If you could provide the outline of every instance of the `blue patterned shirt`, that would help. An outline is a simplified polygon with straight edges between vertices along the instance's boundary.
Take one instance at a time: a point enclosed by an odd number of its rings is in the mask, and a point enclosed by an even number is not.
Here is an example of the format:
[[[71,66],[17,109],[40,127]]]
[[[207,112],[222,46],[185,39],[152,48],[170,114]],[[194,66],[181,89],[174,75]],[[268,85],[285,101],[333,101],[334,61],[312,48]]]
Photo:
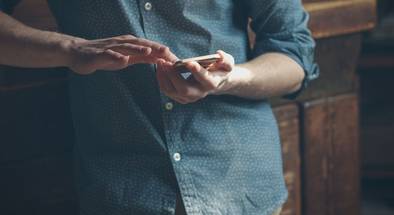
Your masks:
[[[82,215],[174,214],[175,209],[176,193],[181,193],[187,214],[260,215],[270,215],[286,201],[287,194],[282,171],[281,149],[277,126],[269,103],[265,100],[250,100],[233,96],[209,96],[195,103],[184,105],[176,103],[159,92],[154,65],[133,65],[119,72],[98,71],[90,76],[70,75],[70,97],[76,135],[76,158],[80,207]],[[233,55],[239,64],[268,52],[284,53],[300,64],[306,72],[304,84],[318,76],[318,71],[313,61],[314,43],[307,28],[308,16],[299,0],[48,0],[62,32],[88,39],[95,39],[130,34],[166,44],[180,58],[209,54],[221,49]],[[253,51],[248,47],[247,24],[250,17],[253,21],[251,25],[256,34],[256,41]],[[3,1],[4,5],[9,5],[9,1]]]

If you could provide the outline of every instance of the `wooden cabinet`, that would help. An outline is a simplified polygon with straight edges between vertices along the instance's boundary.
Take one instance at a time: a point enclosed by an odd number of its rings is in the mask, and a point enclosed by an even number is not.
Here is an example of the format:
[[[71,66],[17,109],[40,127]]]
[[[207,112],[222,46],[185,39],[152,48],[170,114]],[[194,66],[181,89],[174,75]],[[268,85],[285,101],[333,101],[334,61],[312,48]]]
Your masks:
[[[284,174],[287,187],[289,194],[288,200],[284,206],[282,210],[282,215],[301,215],[301,189],[300,146],[300,134],[299,111],[299,107],[295,104],[288,104],[276,108],[274,112],[277,119],[281,137],[283,158],[284,170]]]
[[[303,163],[303,178],[304,214],[334,215],[335,214],[354,215],[359,214],[359,161],[358,114],[358,102],[357,95],[353,94],[349,94],[315,100],[303,103],[303,120],[302,124],[303,148],[302,155]]]
[[[320,78],[310,84],[309,88],[294,102],[299,108],[300,135],[301,181],[301,210],[303,215],[359,215],[359,139],[358,82],[358,77],[355,72],[361,45],[361,32],[374,27],[376,16],[376,0],[340,0],[336,1],[322,0],[305,0],[304,5],[311,16],[310,27],[314,36],[317,41],[316,58],[321,70]],[[274,100],[274,106],[279,110],[290,101]],[[281,127],[282,140],[291,139],[292,135],[287,134],[286,128]],[[287,206],[291,205],[298,196],[290,196]],[[293,167],[285,164],[285,174],[292,171]],[[284,153],[284,160],[292,156]],[[287,210],[282,213],[287,215]],[[279,123],[281,120],[278,115]]]

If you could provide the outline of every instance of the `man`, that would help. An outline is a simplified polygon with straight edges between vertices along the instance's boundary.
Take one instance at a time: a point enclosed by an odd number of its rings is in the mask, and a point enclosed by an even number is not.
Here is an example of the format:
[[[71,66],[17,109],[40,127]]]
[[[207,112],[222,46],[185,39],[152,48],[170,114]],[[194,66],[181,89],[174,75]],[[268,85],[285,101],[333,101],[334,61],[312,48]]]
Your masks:
[[[286,95],[293,98],[303,88],[308,81],[317,77],[318,70],[313,62],[314,43],[307,28],[308,17],[302,7],[300,0],[140,0],[48,0],[62,34],[37,30],[27,27],[4,14],[0,13],[0,64],[25,67],[69,67],[73,72],[70,78],[70,95],[76,138],[76,156],[79,198],[81,214],[91,215],[160,214],[223,214],[270,215],[278,211],[287,198],[287,192],[283,181],[281,154],[277,126],[270,107],[266,99],[272,96]],[[195,62],[188,63],[189,76],[180,74],[173,62],[180,59],[217,52],[221,59],[206,70]],[[257,36],[254,48],[250,50],[247,34],[248,19]],[[3,1],[3,8],[9,11],[10,1]]]

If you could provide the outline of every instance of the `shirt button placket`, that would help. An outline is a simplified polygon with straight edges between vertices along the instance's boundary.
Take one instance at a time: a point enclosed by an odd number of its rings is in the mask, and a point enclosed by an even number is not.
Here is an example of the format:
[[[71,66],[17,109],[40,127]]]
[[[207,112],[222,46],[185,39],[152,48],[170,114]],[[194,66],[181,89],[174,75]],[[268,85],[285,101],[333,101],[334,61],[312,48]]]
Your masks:
[[[174,112],[177,108],[176,104],[169,100],[169,98],[163,95],[162,102],[163,114],[166,132],[165,130],[169,155],[173,163],[176,163],[176,166],[181,165],[181,160],[186,161],[184,153],[181,155],[182,150],[179,147],[176,140],[179,139],[176,137],[177,133],[177,127],[174,123],[176,115]],[[175,173],[178,177],[178,183],[180,183],[180,188],[185,196],[184,198],[185,206],[188,211],[192,211],[198,213],[198,209],[192,206],[192,199],[194,195],[193,188],[189,186],[191,186],[190,179],[187,178],[182,170],[175,166]],[[155,34],[151,34],[150,28],[155,27],[146,23],[154,22],[155,18],[155,14],[152,11],[156,5],[153,4],[147,0],[144,1],[141,1],[141,11],[143,18],[143,22],[145,27],[144,30],[147,38],[151,39],[155,39]],[[154,31],[157,29],[153,29]]]
[[[174,153],[173,155],[173,159],[177,162],[181,160],[181,156],[180,153],[176,152],[178,153]]]
[[[173,109],[174,105],[172,102],[169,102],[165,103],[165,108],[167,111],[171,111]]]
[[[150,11],[152,8],[152,3],[150,2],[146,2],[144,6],[144,7],[146,11]]]

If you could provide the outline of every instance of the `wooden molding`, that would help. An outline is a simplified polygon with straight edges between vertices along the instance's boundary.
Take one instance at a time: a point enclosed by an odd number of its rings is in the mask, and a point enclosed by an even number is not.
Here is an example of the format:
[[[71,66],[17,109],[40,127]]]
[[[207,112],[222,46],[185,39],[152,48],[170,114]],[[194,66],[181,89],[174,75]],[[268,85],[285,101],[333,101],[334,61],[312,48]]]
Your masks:
[[[305,3],[304,4],[305,9],[309,12],[311,17],[309,25],[314,37],[317,39],[354,33],[368,30],[374,28],[376,21],[376,0],[344,0],[342,1],[329,1]]]
[[[309,25],[314,36],[317,39],[369,30],[375,26],[376,18],[376,0],[338,0],[334,1],[304,2],[304,6],[311,16],[311,19]],[[52,15],[45,0],[24,0],[16,9],[14,15],[16,18],[31,26],[47,30],[56,30],[56,23],[52,16]]]

